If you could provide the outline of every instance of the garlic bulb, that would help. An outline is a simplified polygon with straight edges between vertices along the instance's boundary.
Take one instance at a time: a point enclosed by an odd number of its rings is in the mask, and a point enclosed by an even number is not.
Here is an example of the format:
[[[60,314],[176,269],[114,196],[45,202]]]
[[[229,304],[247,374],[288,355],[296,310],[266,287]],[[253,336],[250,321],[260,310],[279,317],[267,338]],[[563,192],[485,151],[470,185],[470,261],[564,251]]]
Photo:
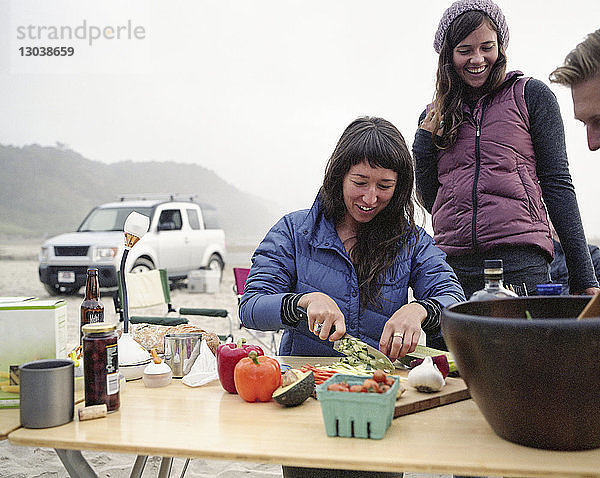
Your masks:
[[[408,378],[408,384],[415,388],[421,392],[435,392],[440,391],[445,384],[445,380],[430,356],[426,356],[421,364],[409,371]]]

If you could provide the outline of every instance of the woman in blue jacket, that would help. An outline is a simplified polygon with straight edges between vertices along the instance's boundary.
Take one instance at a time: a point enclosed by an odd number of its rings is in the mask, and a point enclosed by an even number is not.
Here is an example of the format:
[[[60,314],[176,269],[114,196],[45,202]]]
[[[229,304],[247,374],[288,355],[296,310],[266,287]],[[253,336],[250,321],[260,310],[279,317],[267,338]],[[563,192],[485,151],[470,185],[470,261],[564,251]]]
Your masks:
[[[284,330],[280,347],[280,355],[338,356],[331,343],[347,332],[378,348],[393,360],[415,350],[422,329],[427,333],[429,345],[436,346],[440,337],[439,321],[442,308],[464,299],[464,294],[453,271],[445,261],[445,254],[435,246],[432,238],[415,225],[413,195],[414,170],[412,160],[403,137],[393,125],[384,119],[364,117],[353,121],[343,133],[327,165],[323,183],[311,209],[289,213],[272,227],[253,255],[251,268],[240,304],[240,318],[245,327],[261,330]],[[416,300],[409,303],[409,286]]]

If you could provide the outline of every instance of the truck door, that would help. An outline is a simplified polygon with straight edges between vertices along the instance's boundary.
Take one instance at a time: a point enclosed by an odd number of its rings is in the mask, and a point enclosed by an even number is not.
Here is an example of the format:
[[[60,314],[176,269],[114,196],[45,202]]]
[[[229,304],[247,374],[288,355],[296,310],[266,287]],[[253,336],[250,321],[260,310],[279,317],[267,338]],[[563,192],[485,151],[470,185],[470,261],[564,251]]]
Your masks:
[[[188,270],[189,254],[189,246],[188,231],[184,230],[183,224],[182,211],[178,208],[169,208],[161,211],[158,222],[157,228],[160,259],[160,267],[168,269],[169,275],[186,274]]]
[[[189,243],[191,255],[190,260],[190,270],[197,269],[205,265],[202,262],[207,244],[206,232],[203,225],[197,208],[190,208],[186,208],[186,213],[189,224],[191,230],[189,235],[190,245]]]

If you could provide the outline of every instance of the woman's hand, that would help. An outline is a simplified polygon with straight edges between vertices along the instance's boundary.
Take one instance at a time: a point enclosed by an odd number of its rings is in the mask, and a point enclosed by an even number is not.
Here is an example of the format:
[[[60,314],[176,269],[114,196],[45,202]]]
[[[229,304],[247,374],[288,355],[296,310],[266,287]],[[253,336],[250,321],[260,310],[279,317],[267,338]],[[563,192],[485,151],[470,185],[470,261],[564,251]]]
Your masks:
[[[395,312],[385,325],[380,340],[379,347],[380,351],[387,355],[393,361],[415,350],[421,334],[421,324],[427,316],[427,310],[420,304],[414,302],[403,306]]]
[[[310,330],[322,340],[328,339],[334,341],[342,337],[346,332],[344,316],[337,305],[335,301],[325,294],[320,292],[313,292],[303,295],[299,300],[298,305],[306,310],[308,317],[308,326]],[[336,330],[330,336],[330,332],[334,325]],[[314,326],[318,326],[316,330]]]
[[[442,133],[442,129],[443,123],[440,119],[436,111],[432,107],[427,113],[423,120],[419,124],[419,128],[423,129],[432,133],[439,122],[439,128],[436,135],[440,136]]]
[[[573,295],[589,295],[591,296],[600,294],[600,288],[595,287],[591,287],[582,291],[574,292]]]

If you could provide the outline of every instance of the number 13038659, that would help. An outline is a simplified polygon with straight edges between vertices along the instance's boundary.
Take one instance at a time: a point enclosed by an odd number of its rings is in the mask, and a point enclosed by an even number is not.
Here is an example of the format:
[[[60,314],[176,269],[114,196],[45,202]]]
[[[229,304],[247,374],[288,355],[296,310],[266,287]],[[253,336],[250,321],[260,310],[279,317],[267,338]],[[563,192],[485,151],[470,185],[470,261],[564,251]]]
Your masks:
[[[35,47],[25,46],[18,49],[20,56],[45,56],[49,57],[56,56],[54,57],[73,56],[75,52],[75,48],[70,46],[68,47],[43,47],[45,46],[40,47],[34,46]]]

